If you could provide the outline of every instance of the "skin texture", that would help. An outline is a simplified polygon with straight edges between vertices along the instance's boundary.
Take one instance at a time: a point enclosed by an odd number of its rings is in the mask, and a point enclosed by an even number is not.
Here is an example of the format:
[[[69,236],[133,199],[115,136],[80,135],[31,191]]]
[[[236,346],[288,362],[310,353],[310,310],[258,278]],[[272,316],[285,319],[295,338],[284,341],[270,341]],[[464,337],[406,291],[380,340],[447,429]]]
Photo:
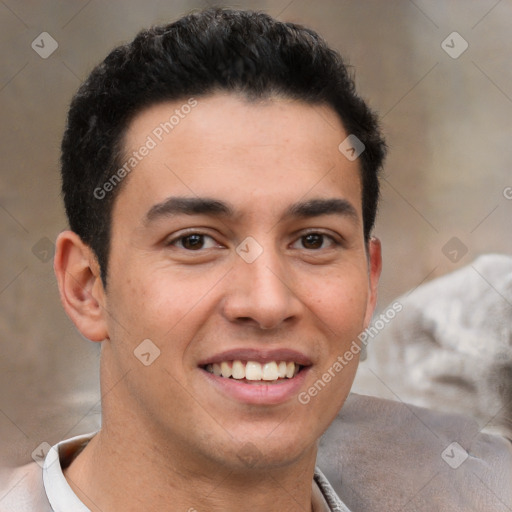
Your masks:
[[[220,94],[197,98],[197,105],[140,161],[124,182],[114,205],[107,290],[102,285],[94,255],[73,232],[63,232],[58,239],[55,264],[63,305],[83,336],[102,343],[101,363],[103,428],[65,472],[70,485],[91,510],[191,510],[203,511],[274,510],[284,511],[311,510],[311,487],[318,439],[336,415],[348,395],[358,363],[357,356],[305,405],[296,397],[323,375],[369,323],[376,301],[376,289],[381,266],[380,243],[374,238],[364,246],[359,165],[343,157],[337,146],[348,136],[333,109],[280,98],[253,103],[234,95]],[[311,362],[298,390],[280,403],[244,403],[215,386],[199,364],[226,350],[249,348],[261,352],[283,349],[297,350]],[[167,120],[185,101],[156,105],[140,113],[129,126],[124,145],[127,157],[141,146],[160,123]],[[162,213],[162,206],[171,197],[208,198],[230,204],[232,215]],[[354,214],[335,213],[306,216],[289,214],[290,205],[320,199],[340,199],[350,204]],[[147,338],[161,351],[159,357],[145,367],[133,352]],[[264,251],[250,264],[235,249],[250,235]],[[195,250],[189,249],[191,232],[207,235]],[[309,232],[324,234],[324,238],[304,239]]]

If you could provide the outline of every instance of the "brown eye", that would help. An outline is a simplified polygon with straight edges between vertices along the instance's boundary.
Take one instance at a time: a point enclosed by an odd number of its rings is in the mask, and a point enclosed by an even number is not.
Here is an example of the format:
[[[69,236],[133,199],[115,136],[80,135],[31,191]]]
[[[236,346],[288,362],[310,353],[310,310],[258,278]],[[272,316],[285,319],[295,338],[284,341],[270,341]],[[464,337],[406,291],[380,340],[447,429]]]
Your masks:
[[[204,249],[209,249],[219,247],[219,244],[210,236],[200,233],[191,233],[191,234],[180,236],[169,242],[169,246],[170,245],[189,251],[198,251]]]
[[[197,250],[203,248],[204,244],[204,235],[197,234],[193,234],[181,238],[181,243],[182,247],[188,250]]]
[[[341,245],[333,236],[320,232],[310,232],[302,235],[291,245],[295,249],[311,251],[316,251],[332,249],[336,247]]]
[[[303,247],[307,249],[318,249],[322,247],[324,240],[324,235],[316,233],[310,233],[301,237]]]

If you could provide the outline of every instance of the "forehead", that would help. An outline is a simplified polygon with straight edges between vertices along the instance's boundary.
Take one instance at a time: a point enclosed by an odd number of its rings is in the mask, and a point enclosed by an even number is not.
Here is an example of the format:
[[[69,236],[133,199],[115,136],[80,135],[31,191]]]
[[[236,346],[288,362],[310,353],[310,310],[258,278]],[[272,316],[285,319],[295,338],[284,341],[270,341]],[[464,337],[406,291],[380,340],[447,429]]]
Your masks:
[[[353,199],[356,210],[360,211],[360,181],[358,161],[349,161],[338,151],[338,146],[347,136],[339,117],[333,109],[324,105],[311,105],[300,101],[280,98],[253,101],[231,94],[217,94],[210,96],[158,104],[143,111],[134,118],[127,131],[124,141],[123,163],[133,163],[119,199],[119,203],[137,196],[137,202],[149,207],[171,195],[200,196],[229,199],[231,203],[246,209],[264,202],[275,201],[275,207],[293,203],[309,194],[318,197],[341,197]]]

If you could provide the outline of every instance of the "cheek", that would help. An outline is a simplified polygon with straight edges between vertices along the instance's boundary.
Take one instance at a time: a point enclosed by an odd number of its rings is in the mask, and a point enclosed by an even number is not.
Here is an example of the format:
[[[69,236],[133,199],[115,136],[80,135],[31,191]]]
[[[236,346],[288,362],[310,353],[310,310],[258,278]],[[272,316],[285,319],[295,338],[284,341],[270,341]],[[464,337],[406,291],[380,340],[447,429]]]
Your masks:
[[[183,339],[184,344],[193,334],[194,329],[211,313],[213,291],[217,283],[221,282],[221,275],[216,271],[199,273],[196,275],[186,274],[153,265],[150,271],[131,272],[132,277],[124,280],[118,278],[112,289],[110,306],[116,317],[113,322],[122,325],[123,330],[121,334],[124,338],[129,337],[133,343],[146,338],[152,339],[160,346],[167,346],[171,338],[173,341],[173,352],[177,347],[177,340]]]
[[[332,277],[321,284],[311,289],[304,290],[305,301],[317,317],[325,323],[331,331],[331,335],[344,338],[349,335],[357,334],[363,329],[369,292],[366,274],[355,270],[352,274],[344,275],[337,278]]]

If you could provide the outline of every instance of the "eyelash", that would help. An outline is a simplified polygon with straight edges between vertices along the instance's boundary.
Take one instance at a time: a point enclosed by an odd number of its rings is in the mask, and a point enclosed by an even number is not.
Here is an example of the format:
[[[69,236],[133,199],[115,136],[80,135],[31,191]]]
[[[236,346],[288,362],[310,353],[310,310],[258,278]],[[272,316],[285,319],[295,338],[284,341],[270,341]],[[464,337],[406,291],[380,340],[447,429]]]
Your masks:
[[[210,235],[204,233],[198,232],[193,232],[183,235],[183,234],[178,237],[168,241],[166,245],[169,246],[175,246],[180,242],[182,243],[184,240],[193,236],[199,236],[201,237],[210,239],[216,242],[216,244],[219,245],[216,241],[215,238]],[[184,247],[178,247],[181,249],[191,252],[196,252],[190,249],[187,249]]]
[[[341,241],[336,239],[335,236],[329,234],[318,230],[309,230],[311,231],[304,232],[300,235],[296,241],[300,240],[309,235],[317,235],[321,236],[325,239],[329,240],[332,246],[337,247],[342,245]],[[316,249],[319,250],[321,249]],[[316,250],[311,250],[314,251]]]

